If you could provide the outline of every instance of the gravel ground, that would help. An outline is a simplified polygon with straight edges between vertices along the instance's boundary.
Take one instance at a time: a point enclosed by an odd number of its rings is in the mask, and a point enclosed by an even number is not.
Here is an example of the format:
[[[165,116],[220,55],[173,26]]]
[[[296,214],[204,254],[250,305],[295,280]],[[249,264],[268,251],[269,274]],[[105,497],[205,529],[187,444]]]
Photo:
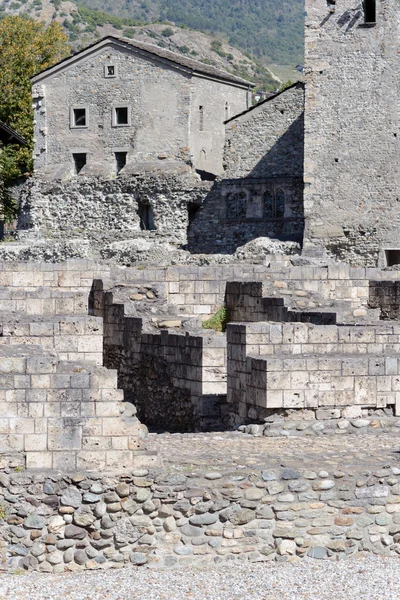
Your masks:
[[[18,575],[4,575],[0,577],[0,600],[184,600],[347,600],[351,599],[374,600],[400,600],[400,560],[371,557],[364,559],[351,559],[338,563],[327,561],[304,560],[295,564],[233,564],[209,568],[169,570],[148,569],[128,567],[117,571],[103,571],[56,575],[33,573]]]

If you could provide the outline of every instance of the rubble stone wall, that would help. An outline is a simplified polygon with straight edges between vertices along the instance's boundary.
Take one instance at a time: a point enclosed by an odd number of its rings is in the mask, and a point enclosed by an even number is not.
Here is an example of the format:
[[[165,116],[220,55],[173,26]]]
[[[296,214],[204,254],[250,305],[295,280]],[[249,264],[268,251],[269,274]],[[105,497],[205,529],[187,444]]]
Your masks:
[[[49,573],[116,568],[127,564],[169,567],[197,566],[235,561],[261,562],[287,560],[294,556],[336,560],[370,553],[396,557],[400,551],[400,498],[399,469],[383,467],[372,471],[349,472],[287,468],[235,473],[199,471],[189,476],[178,472],[138,469],[118,477],[104,473],[66,475],[61,472],[0,474],[0,501],[2,509],[0,524],[0,552],[6,568],[10,570],[21,568]]]

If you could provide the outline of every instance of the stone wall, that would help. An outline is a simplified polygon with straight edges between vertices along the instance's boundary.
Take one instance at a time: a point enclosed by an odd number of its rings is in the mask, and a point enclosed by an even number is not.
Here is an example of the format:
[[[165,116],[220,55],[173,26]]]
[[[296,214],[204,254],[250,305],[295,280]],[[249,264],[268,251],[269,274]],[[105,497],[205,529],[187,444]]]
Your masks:
[[[189,204],[199,205],[208,191],[193,176],[189,168],[181,172],[149,176],[145,174],[106,181],[95,177],[80,177],[67,181],[43,179],[39,176],[29,180],[21,196],[18,221],[19,234],[22,239],[27,233],[42,238],[55,240],[59,239],[80,238],[84,241],[89,241],[92,248],[104,248],[109,244],[125,240],[158,236],[175,244],[184,243],[189,222],[188,209]],[[149,226],[155,231],[142,231],[146,226],[141,220],[141,210],[142,206],[148,206],[152,214],[153,224]]]
[[[398,323],[354,326],[271,323],[254,323],[250,324],[229,324],[227,328],[228,362],[228,402],[231,406],[232,421],[239,423],[255,416],[261,419],[277,409],[307,409],[314,410],[321,408],[339,409],[338,414],[360,416],[362,408],[384,408],[389,405],[395,414],[399,416],[400,346],[400,329]]]
[[[386,556],[398,556],[400,549],[399,541],[400,519],[398,512],[400,492],[398,467],[382,467],[370,472],[325,471],[316,466],[315,470],[288,468],[244,471],[239,474],[200,471],[189,476],[178,472],[135,470],[118,477],[104,473],[67,475],[59,471],[33,475],[29,472],[0,474],[2,516],[0,523],[0,546],[3,565],[10,570],[21,568],[49,573],[116,568],[127,564],[169,567],[200,566],[228,561],[284,561],[294,556],[337,560],[353,556],[365,556],[369,552]]]
[[[302,178],[303,174],[304,144],[304,84],[296,83],[282,92],[254,106],[226,122],[226,138],[224,150],[224,177],[229,179],[246,178]]]
[[[372,308],[379,308],[382,320],[400,320],[400,300],[399,296],[400,290],[399,281],[386,281],[370,281],[369,288],[369,294],[368,305]]]
[[[216,253],[232,253],[240,246],[258,237],[268,237],[272,239],[302,241],[303,229],[303,157],[304,135],[303,113],[304,109],[304,86],[299,83],[229,120],[226,124],[226,139],[224,149],[224,172],[222,178],[212,188],[195,217],[188,232],[188,248],[193,252]]]
[[[119,386],[124,390],[124,397],[126,401],[134,403],[140,420],[155,428],[188,431],[216,428],[221,425],[222,416],[220,405],[225,403],[226,387],[226,338],[221,334],[212,334],[200,329],[191,333],[163,331],[156,333],[143,331],[143,319],[126,316],[124,304],[114,303],[112,293],[103,291],[103,282],[96,280],[93,289],[93,313],[104,318],[104,362],[107,367],[117,369]]]
[[[225,103],[230,102],[234,115],[247,107],[247,87],[245,82],[230,83],[216,77],[198,76],[190,69],[156,56],[158,48],[149,45],[139,49],[125,41],[109,38],[58,66],[34,78],[33,90],[35,129],[35,171],[51,167],[69,174],[74,174],[73,153],[87,153],[87,165],[81,172],[90,171],[107,178],[116,174],[115,152],[127,152],[127,164],[163,159],[193,161],[196,168],[219,172],[222,167],[222,152],[224,133]],[[71,109],[86,108],[86,126],[74,127],[71,121]],[[123,106],[129,108],[128,124],[116,126],[112,109]],[[201,140],[189,136],[189,131],[199,132],[199,105],[204,107],[204,132],[200,134]],[[105,76],[107,65],[114,65],[114,77]],[[206,157],[201,158],[205,150]]]
[[[306,0],[306,23],[305,68],[306,79],[305,120],[305,196],[304,205],[306,222],[305,247],[315,253],[325,246],[331,255],[356,265],[378,265],[379,251],[385,248],[396,248],[396,242],[399,238],[399,223],[397,217],[398,191],[400,183],[399,144],[399,64],[397,52],[399,35],[398,0],[376,3],[376,23],[365,24],[364,8],[345,0],[331,4],[316,0]]]
[[[237,248],[258,237],[267,237],[280,240],[301,242],[303,229],[303,183],[301,178],[289,177],[262,178],[224,179],[216,183],[204,200],[194,218],[188,231],[188,249],[194,253],[234,253]]]

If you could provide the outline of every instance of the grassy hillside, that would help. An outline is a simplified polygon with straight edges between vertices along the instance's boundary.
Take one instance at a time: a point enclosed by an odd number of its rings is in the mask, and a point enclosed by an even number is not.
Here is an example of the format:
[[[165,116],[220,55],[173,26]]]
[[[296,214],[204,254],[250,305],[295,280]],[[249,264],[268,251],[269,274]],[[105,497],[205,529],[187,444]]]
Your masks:
[[[224,36],[228,43],[259,58],[266,64],[274,63],[292,65],[303,61],[303,25],[304,7],[303,0],[136,0],[78,0],[77,4],[88,8],[100,10],[113,15],[147,22],[166,21],[197,30]]]

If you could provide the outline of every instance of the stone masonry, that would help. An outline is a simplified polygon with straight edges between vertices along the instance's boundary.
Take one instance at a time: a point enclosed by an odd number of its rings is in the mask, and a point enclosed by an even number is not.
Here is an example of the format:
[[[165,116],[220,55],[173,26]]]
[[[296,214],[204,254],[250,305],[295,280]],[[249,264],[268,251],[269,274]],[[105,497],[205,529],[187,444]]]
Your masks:
[[[305,55],[305,151],[304,174],[305,188],[304,205],[306,228],[304,239],[306,251],[317,252],[324,247],[334,256],[358,264],[375,265],[380,261],[385,264],[384,249],[397,249],[399,236],[398,206],[400,181],[399,148],[399,67],[398,54],[400,37],[397,0],[360,5],[344,0],[334,3],[306,0]],[[369,4],[377,11],[373,22],[369,22],[365,12]]]
[[[247,108],[249,93],[252,84],[242,79],[204,64],[148,44],[108,36],[32,78],[35,120],[35,171],[44,170],[48,173],[63,172],[68,179],[74,172],[73,155],[85,155],[86,159],[80,174],[103,176],[105,180],[118,174],[116,153],[125,153],[127,171],[136,164],[151,161],[179,160],[192,163],[196,169],[213,173],[221,172],[224,135],[224,122],[227,113],[236,114]]]

